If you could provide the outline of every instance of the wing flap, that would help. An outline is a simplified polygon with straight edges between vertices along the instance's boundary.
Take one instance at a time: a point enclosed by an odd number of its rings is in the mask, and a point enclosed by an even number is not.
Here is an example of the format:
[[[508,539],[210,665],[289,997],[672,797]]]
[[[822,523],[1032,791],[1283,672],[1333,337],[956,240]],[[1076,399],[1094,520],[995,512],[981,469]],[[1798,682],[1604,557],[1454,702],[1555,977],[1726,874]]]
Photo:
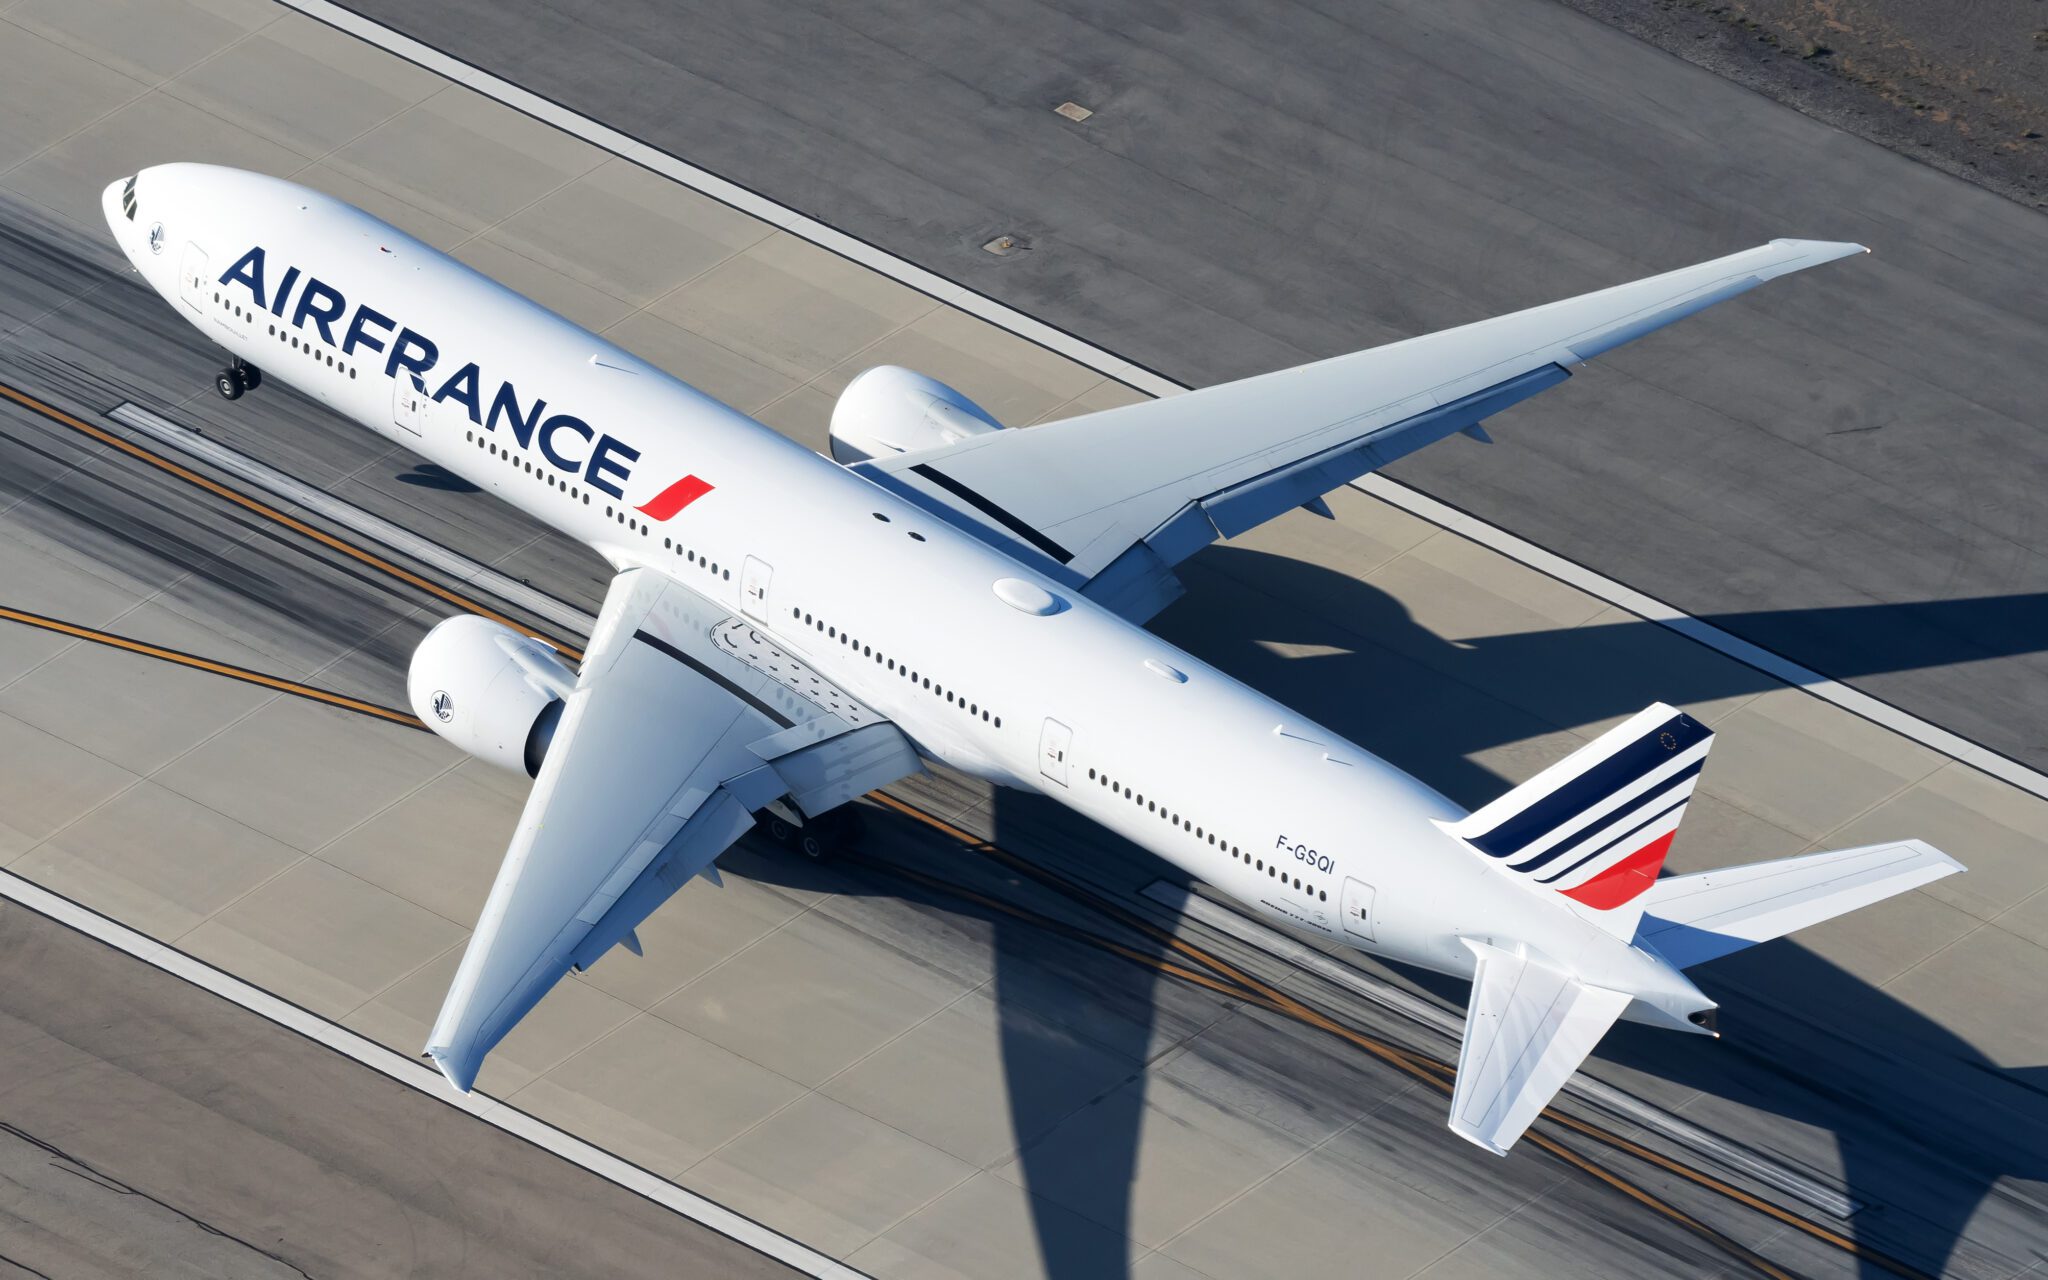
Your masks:
[[[754,825],[754,809],[730,787],[721,786],[699,806],[642,870],[608,902],[571,953],[570,964],[579,971],[589,968],[615,946],[633,940],[633,929],[692,878],[710,866],[716,858]]]
[[[1590,986],[1527,953],[1465,938],[1464,943],[1478,959],[1461,1047],[1452,1102],[1450,1128],[1461,1136],[1494,1153],[1504,1155],[1576,1071],[1632,999],[1627,993]]]

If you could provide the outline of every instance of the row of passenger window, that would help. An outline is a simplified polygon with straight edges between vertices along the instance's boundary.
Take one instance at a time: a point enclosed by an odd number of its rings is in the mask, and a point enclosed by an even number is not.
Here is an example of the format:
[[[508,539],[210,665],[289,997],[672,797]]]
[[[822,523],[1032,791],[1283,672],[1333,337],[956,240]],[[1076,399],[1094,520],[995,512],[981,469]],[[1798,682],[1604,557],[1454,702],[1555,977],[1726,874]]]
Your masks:
[[[907,679],[912,685],[931,692],[972,717],[977,717],[999,729],[1002,724],[1001,717],[958,693],[932,681],[929,675],[910,669],[907,665],[852,638],[849,634],[801,609],[792,607],[792,616],[795,621],[810,626],[829,640],[834,640],[886,670]]]
[[[1089,778],[1110,791],[1112,795],[1119,795],[1209,845],[1229,852],[1234,859],[1248,864],[1295,890],[1322,901],[1327,901],[1327,891],[1305,883],[1300,877],[1281,873],[1277,864],[1269,864],[1262,858],[1245,853],[1242,849],[1188,818],[1146,797],[1128,785],[1118,783],[1092,767],[1088,771]]]
[[[585,505],[591,505],[591,496],[558,476],[549,468],[536,466],[531,460],[515,450],[499,445],[485,433],[470,430],[465,432],[465,439],[475,444],[492,456],[511,463],[513,467],[541,480],[550,487],[564,491],[574,500],[579,499]]]
[[[312,356],[315,362],[346,373],[351,380],[357,378],[357,370],[355,366],[291,332],[288,327],[281,327],[273,323],[267,326],[269,334],[286,343],[292,349]],[[215,301],[222,304],[226,310],[246,320],[253,320],[253,313],[216,293]]]
[[[465,431],[465,438],[483,449],[490,455],[510,462],[515,467],[568,494],[573,499],[590,506],[592,497],[579,487],[561,478],[549,468],[535,465],[531,459],[512,449],[498,444],[483,432]],[[730,581],[731,571],[687,548],[669,536],[664,536],[663,546],[715,577]],[[605,508],[606,516],[642,535],[651,537],[651,528],[626,510],[608,504]]]

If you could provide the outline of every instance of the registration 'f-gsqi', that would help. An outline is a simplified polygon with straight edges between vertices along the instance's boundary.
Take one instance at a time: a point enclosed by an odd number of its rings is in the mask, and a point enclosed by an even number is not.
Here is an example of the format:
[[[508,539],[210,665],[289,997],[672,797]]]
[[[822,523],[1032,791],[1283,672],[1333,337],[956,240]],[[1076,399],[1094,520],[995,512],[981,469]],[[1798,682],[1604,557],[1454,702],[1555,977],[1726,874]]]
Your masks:
[[[1547,306],[1261,377],[1022,430],[1006,430],[961,393],[903,368],[873,368],[852,381],[833,411],[830,459],[810,451],[356,208],[288,182],[225,168],[171,163],[111,184],[103,206],[117,242],[148,283],[231,357],[216,383],[230,400],[273,376],[592,547],[617,569],[582,662],[572,669],[549,645],[478,616],[445,620],[418,647],[407,678],[412,706],[426,725],[474,756],[533,776],[530,798],[425,1050],[457,1089],[469,1090],[486,1055],[565,973],[637,942],[634,927],[766,815],[815,839],[840,805],[936,761],[998,784],[1041,792],[1120,833],[1277,922],[1473,983],[1451,1110],[1452,1129],[1497,1153],[1509,1149],[1618,1017],[1711,1036],[1715,1010],[1684,969],[1960,870],[1948,856],[1914,839],[1680,877],[1659,874],[1711,745],[1712,731],[1680,710],[1654,704],[1472,814],[1353,744],[1165,643],[1142,625],[1182,591],[1173,566],[1217,538],[1237,535],[1373,470],[1566,380],[1572,366],[1775,277],[1860,252],[1856,245],[1786,240]]]

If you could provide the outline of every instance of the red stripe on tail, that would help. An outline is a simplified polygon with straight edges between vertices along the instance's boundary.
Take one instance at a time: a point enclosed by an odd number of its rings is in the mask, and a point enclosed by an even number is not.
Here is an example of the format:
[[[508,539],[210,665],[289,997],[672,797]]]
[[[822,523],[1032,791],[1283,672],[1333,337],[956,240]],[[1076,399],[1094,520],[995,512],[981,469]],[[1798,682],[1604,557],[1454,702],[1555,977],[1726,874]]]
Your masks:
[[[665,521],[715,487],[693,474],[686,476],[665,489],[637,510],[653,521]]]
[[[1665,834],[1611,868],[1576,888],[1562,891],[1564,895],[1596,910],[1612,909],[1633,900],[1655,883],[1675,834],[1675,830]]]

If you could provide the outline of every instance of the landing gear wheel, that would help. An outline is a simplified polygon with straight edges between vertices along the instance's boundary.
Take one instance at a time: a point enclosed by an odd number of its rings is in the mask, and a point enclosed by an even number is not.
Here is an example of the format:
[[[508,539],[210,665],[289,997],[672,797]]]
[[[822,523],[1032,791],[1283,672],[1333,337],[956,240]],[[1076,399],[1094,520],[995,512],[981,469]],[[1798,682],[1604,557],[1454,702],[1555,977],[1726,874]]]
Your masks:
[[[824,861],[856,847],[863,829],[858,811],[849,807],[835,810],[813,819],[796,832],[795,848],[806,857],[815,861]]]
[[[762,825],[765,832],[775,842],[786,846],[792,844],[796,829],[782,818],[771,813],[765,816]]]
[[[215,376],[215,389],[223,399],[232,401],[240,398],[248,388],[240,371],[231,367],[220,370]]]
[[[262,371],[258,367],[238,361],[235,367],[239,373],[245,390],[254,391],[262,385],[263,379]]]

